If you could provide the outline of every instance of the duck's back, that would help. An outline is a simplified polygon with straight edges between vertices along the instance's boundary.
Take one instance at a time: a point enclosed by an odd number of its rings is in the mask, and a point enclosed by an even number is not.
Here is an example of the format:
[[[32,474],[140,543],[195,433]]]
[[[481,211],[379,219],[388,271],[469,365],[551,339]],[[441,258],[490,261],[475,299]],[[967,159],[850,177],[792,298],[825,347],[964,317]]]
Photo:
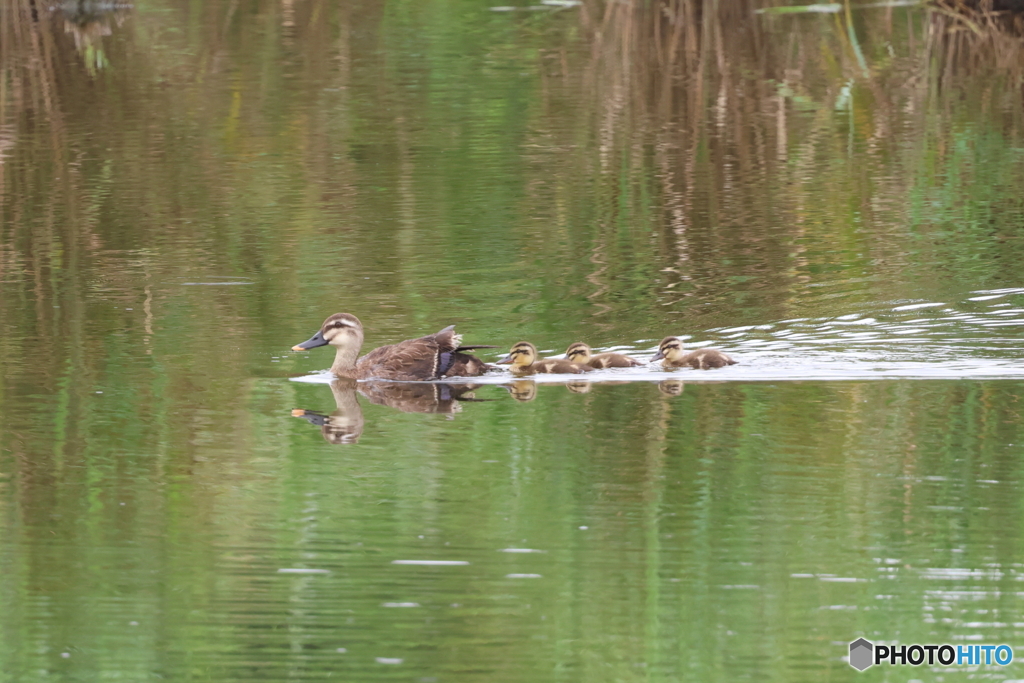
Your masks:
[[[592,355],[587,364],[591,367],[600,369],[603,368],[613,368],[634,367],[644,365],[641,362],[622,354],[608,352]]]
[[[736,361],[724,353],[715,349],[699,349],[686,354],[673,365],[682,366],[688,366],[695,369],[708,369],[725,367],[726,366],[736,364]]]
[[[592,371],[594,369],[586,365],[573,362],[565,359],[553,358],[536,360],[530,367],[534,373],[569,374],[579,374]]]
[[[449,326],[438,333],[377,348],[358,359],[356,363],[356,368],[359,379],[377,378],[404,381],[418,381],[435,379],[443,375],[445,370],[441,369],[442,355],[453,356],[460,337],[454,333],[453,326]]]
[[[446,376],[473,376],[481,374],[487,369],[487,365],[472,355],[458,352],[462,336],[455,333],[453,324],[435,334],[380,347],[359,358],[356,363],[356,370],[359,379],[375,378],[402,381],[420,381],[437,379]]]

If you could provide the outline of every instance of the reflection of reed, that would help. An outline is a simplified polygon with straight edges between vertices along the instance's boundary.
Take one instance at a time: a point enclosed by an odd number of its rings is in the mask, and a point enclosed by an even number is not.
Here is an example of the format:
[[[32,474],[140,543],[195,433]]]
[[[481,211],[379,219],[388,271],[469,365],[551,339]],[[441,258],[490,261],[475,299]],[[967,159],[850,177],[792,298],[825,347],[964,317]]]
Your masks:
[[[851,246],[886,264],[900,261],[908,206],[921,178],[906,170],[921,168],[925,158],[948,143],[929,132],[948,123],[952,109],[979,108],[1000,96],[993,88],[1012,81],[1024,62],[1008,16],[987,15],[972,26],[963,13],[915,8],[849,10],[825,17],[757,14],[759,2],[704,3],[693,0],[624,1],[588,0],[580,17],[590,49],[578,72],[581,90],[589,99],[601,196],[593,203],[601,209],[587,247],[600,256],[586,274],[596,289],[587,296],[594,305],[614,306],[628,258],[613,248],[632,237],[626,231],[646,219],[636,202],[645,185],[657,189],[649,204],[658,213],[648,219],[658,234],[659,265],[655,293],[662,307],[714,302],[756,288],[760,318],[773,303],[784,316],[811,281],[822,281],[807,253],[827,253],[854,234],[865,243]],[[821,224],[823,214],[839,218],[840,223]],[[842,225],[853,210],[857,224]]]
[[[1019,76],[1024,65],[1021,58],[1024,51],[1024,14],[1006,11],[996,12],[977,7],[977,3],[968,3],[963,0],[940,0],[929,17],[926,47],[930,63],[939,67],[941,76],[940,85],[948,87],[951,81],[959,77],[996,69],[1004,76]]]

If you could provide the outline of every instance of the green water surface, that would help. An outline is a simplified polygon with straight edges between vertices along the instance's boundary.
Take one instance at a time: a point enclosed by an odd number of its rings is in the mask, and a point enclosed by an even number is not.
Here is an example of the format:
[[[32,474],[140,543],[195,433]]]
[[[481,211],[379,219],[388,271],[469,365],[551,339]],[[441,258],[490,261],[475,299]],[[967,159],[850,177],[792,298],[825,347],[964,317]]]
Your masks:
[[[1024,326],[1024,158],[1021,46],[1003,35],[982,37],[925,8],[889,7],[822,15],[754,14],[760,3],[612,3],[496,9],[483,1],[152,0],[80,14],[29,0],[9,0],[0,16],[0,681],[661,681],[1010,680],[1024,677],[1018,665],[853,671],[844,659],[849,641],[1016,645],[1024,631],[1024,377],[1015,374]],[[460,401],[376,401],[307,376],[330,366],[329,351],[289,352],[340,310],[361,317],[368,348],[457,325],[468,343],[502,347],[527,339],[553,356],[578,339],[648,357],[665,334],[716,344],[741,360],[734,374],[688,371],[629,382],[484,384]],[[350,430],[345,444],[313,416]],[[794,380],[786,368],[819,370],[814,380]],[[917,369],[880,375],[896,361]]]

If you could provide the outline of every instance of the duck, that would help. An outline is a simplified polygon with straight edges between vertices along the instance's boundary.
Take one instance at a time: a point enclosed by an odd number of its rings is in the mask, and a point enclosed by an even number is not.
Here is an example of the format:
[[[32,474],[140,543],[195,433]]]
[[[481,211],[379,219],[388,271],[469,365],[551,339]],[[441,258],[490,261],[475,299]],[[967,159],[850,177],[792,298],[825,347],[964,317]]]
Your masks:
[[[570,345],[567,350],[565,356],[570,361],[586,365],[596,369],[609,368],[638,367],[644,363],[622,354],[608,352],[592,355],[591,348],[586,343],[577,342]]]
[[[360,380],[379,379],[402,381],[429,381],[448,377],[479,376],[492,367],[465,351],[482,348],[497,348],[493,346],[461,346],[461,335],[454,333],[454,324],[434,334],[380,347],[357,358],[364,339],[363,326],[357,317],[348,313],[338,313],[327,317],[318,332],[308,340],[294,346],[291,350],[300,351],[331,344],[336,350],[336,357],[330,371],[338,377]]]
[[[667,368],[688,366],[695,369],[704,369],[719,368],[738,363],[724,353],[715,349],[700,349],[688,352],[683,351],[681,339],[670,335],[660,342],[658,351],[651,361],[662,360],[662,367]]]
[[[508,355],[495,364],[511,364],[510,371],[515,375],[519,376],[540,373],[579,374],[594,370],[589,366],[558,358],[538,359],[536,347],[529,342],[521,341],[512,346]]]

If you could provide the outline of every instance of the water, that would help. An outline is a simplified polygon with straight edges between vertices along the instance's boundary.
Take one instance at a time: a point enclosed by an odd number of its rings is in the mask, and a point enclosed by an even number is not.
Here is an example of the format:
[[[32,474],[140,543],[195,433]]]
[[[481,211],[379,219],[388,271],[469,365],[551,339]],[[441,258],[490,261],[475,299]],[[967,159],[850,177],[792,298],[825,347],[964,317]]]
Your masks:
[[[843,659],[853,638],[902,643],[1014,643],[1021,638],[1023,375],[1021,47],[1005,36],[951,30],[951,18],[908,6],[823,15],[754,14],[761,4],[729,1],[698,17],[683,3],[678,24],[651,4],[522,5],[508,12],[489,2],[145,2],[78,9],[13,0],[0,17],[0,681],[252,681],[256,680],[561,681],[1022,679],[1019,666],[854,672]],[[329,351],[289,352],[330,314],[344,310],[364,321],[367,349],[454,325],[490,361],[524,338],[552,357],[576,340],[648,360],[664,335],[724,350],[741,362],[718,371],[664,370],[655,365],[569,377],[489,375],[465,384],[333,383]]]

